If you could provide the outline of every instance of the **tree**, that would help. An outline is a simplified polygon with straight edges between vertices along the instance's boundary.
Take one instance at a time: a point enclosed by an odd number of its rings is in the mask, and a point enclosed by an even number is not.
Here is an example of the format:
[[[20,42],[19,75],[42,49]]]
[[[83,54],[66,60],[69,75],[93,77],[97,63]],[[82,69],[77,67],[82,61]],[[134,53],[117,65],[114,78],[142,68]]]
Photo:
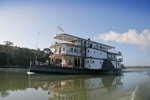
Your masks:
[[[11,48],[9,47],[13,45],[13,42],[11,42],[7,40],[8,41],[4,41],[6,47],[7,59],[7,66],[9,66],[9,62],[10,58],[9,60],[10,56]]]
[[[52,52],[50,48],[44,48],[43,50],[46,54],[50,54],[51,56]]]
[[[121,67],[122,69],[126,69],[126,66],[125,68],[124,64],[121,63]]]
[[[11,42],[7,40],[8,41],[4,41],[5,45],[8,46],[12,46],[13,44],[13,42]]]
[[[13,44],[12,42],[8,41],[4,41],[5,45],[0,45],[0,65],[6,65],[10,67],[10,65],[18,65],[20,67],[24,67],[28,68],[29,67],[29,63],[30,61],[34,61],[36,56],[37,56],[39,61],[41,62],[45,62],[48,58],[49,60],[49,54],[50,56],[51,52],[50,48],[46,48],[41,51],[40,49],[34,50],[35,49],[21,48],[16,46],[12,46]]]
[[[6,52],[0,51],[0,65],[6,65],[7,63],[7,56]]]

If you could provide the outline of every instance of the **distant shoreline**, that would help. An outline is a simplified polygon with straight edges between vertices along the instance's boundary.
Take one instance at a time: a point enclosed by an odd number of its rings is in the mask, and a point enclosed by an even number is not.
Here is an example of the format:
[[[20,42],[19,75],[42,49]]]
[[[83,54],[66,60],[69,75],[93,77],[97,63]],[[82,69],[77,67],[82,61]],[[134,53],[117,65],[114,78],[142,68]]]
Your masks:
[[[8,65],[10,66],[6,65],[0,65],[0,68],[9,68],[7,69],[11,68],[14,69],[12,68],[21,69],[29,69],[29,66],[21,65]]]
[[[130,69],[150,69],[150,66],[125,66],[125,68]]]

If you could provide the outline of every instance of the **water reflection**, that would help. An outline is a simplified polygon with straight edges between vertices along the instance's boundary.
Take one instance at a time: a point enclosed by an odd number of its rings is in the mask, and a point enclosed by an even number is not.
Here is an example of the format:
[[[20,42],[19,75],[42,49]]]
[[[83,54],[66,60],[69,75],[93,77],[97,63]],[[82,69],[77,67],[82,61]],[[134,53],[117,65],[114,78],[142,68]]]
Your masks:
[[[31,77],[30,75],[30,85],[34,87],[34,88],[38,88],[39,87],[43,89],[43,90],[47,90],[48,88],[48,93],[54,95],[48,100],[90,100],[102,97],[104,94],[108,94],[110,92],[114,91],[118,88],[120,88],[123,84],[121,81],[121,76],[82,76],[69,75],[57,76],[59,75],[45,76],[36,76],[32,75]]]
[[[20,98],[27,100],[27,96],[26,96],[28,93],[28,98],[31,99],[34,93],[35,98],[38,99],[40,99],[38,97],[44,98],[50,100],[89,100],[94,99],[94,100],[102,98],[107,94],[112,92],[122,87],[123,83],[121,81],[121,77],[123,76],[109,76],[81,75],[45,75],[41,74],[29,75],[26,74],[26,71],[9,72],[7,71],[0,71],[0,80],[2,80],[0,83],[0,98],[6,98],[6,100],[9,100],[13,98],[11,97],[15,97],[10,95],[13,94],[17,96],[19,98],[20,94],[17,92],[24,91],[24,93]],[[42,95],[43,94],[46,96],[42,97]]]
[[[9,93],[10,89],[12,91],[20,90],[24,90],[28,87],[28,83],[26,83],[23,81],[27,81],[28,79],[28,77],[23,74],[25,73],[19,73],[15,71],[16,72],[12,71],[14,72],[8,71],[3,70],[5,71],[0,71],[0,97],[5,98],[10,95],[10,91]],[[25,83],[23,85],[23,82]]]

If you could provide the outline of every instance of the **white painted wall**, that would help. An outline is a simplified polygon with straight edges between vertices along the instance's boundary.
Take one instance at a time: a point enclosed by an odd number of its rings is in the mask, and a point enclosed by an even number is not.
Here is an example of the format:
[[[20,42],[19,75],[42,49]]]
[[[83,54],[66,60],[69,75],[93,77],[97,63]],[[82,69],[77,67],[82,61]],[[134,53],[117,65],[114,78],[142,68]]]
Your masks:
[[[91,48],[87,48],[86,52],[86,56],[89,57],[98,58],[102,59],[106,59],[107,57],[107,53],[102,51],[93,49]]]
[[[85,61],[85,68],[94,69],[101,69],[102,67],[103,60],[96,59],[86,58]],[[94,64],[93,62],[94,60]],[[101,62],[101,63],[100,64],[100,62]]]

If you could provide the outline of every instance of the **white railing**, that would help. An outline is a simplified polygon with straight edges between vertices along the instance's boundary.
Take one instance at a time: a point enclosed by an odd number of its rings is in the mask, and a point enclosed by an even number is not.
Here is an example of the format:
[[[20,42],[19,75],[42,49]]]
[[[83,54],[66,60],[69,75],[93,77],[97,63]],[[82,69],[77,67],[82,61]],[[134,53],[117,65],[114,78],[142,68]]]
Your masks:
[[[68,44],[72,44],[77,45],[75,43],[63,41],[57,41],[51,44],[52,45],[64,43]]]
[[[66,54],[71,55],[84,57],[85,55],[85,53],[73,52],[74,51],[64,50],[66,51],[62,51],[58,52],[60,51],[55,52],[55,51],[52,53],[57,54]]]
[[[119,62],[123,62],[123,58],[117,58],[118,63]]]
[[[113,49],[109,49],[108,52],[117,54],[121,55],[121,52]]]

